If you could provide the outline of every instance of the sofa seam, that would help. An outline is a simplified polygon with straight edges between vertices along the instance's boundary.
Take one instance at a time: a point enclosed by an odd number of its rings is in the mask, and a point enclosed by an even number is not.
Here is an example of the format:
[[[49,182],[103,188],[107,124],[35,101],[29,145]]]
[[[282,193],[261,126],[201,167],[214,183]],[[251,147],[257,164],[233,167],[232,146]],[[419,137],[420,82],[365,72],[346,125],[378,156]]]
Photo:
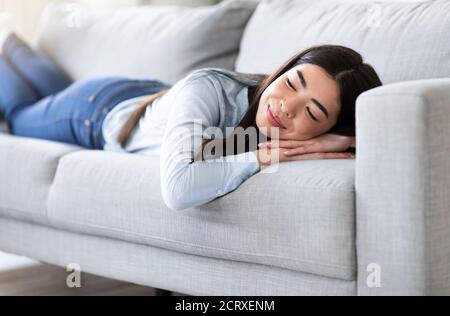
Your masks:
[[[117,237],[106,236],[93,233],[80,232],[73,229],[68,229],[55,226],[55,222],[48,217],[46,218],[40,214],[40,217],[44,217],[43,223],[37,223],[36,221],[20,219],[15,218],[6,214],[0,214],[0,218],[10,219],[18,222],[22,222],[51,228],[62,231],[65,231],[82,235],[86,235],[111,239],[130,243],[138,244],[144,246],[150,246],[164,249],[164,247],[138,242],[121,239]],[[322,276],[351,282],[357,281],[354,278],[356,270],[355,268],[350,268],[350,275],[354,277],[349,278],[343,277],[339,277],[297,270],[292,268],[282,267],[265,263],[255,263],[258,264],[305,273],[312,275]],[[290,258],[267,255],[258,255],[242,253],[232,250],[225,250],[236,254],[242,254],[257,257],[264,257],[280,259],[285,259],[300,263],[313,264],[317,265],[316,263],[303,260],[299,260]],[[164,239],[147,235],[143,235],[143,236],[164,241],[175,244],[179,243],[201,249],[209,249],[218,250],[223,253],[226,251],[222,249],[210,247],[200,246],[183,242]],[[101,228],[107,230],[127,233],[129,232],[121,230],[116,230],[97,225],[79,223],[78,225],[85,225],[94,228]],[[347,272],[343,266],[322,264],[318,265],[329,268],[336,268],[347,274]],[[24,214],[29,214],[26,212],[10,208],[1,207],[7,211],[18,212]],[[168,250],[182,253],[186,253],[188,252],[169,249],[165,249]],[[190,254],[205,257],[211,257],[206,255]],[[233,260],[222,258],[218,259],[234,261]],[[134,233],[128,233],[133,235],[137,235]],[[71,224],[70,222],[66,222],[66,224]],[[59,222],[65,222],[60,220]],[[216,258],[215,256],[210,258]],[[240,259],[235,261],[241,261]]]
[[[334,276],[330,276],[314,273],[296,270],[284,267],[275,266],[263,263],[242,261],[223,258],[219,258],[194,254],[190,253],[182,252],[176,250],[166,249],[158,246],[139,243],[123,240],[113,237],[96,235],[94,234],[77,232],[39,223],[34,223],[30,221],[26,221],[9,217],[4,215],[0,215],[0,220],[3,219],[9,221],[19,222],[23,222],[26,224],[33,225],[41,227],[45,229],[51,229],[66,233],[79,235],[83,236],[84,235],[89,237],[100,238],[108,240],[114,240],[125,243],[130,244],[135,244],[140,246],[158,248],[168,251],[179,253],[186,255],[197,256],[204,257],[217,260],[243,262],[241,263],[251,264],[270,267],[276,269],[281,269],[312,276],[325,278],[338,281],[352,283],[356,283],[356,279],[346,279]]]
[[[114,232],[118,232],[132,235],[136,237],[144,237],[174,244],[178,244],[195,248],[203,249],[208,250],[216,250],[220,252],[230,252],[234,254],[247,255],[257,257],[263,257],[272,258],[285,260],[289,260],[300,263],[311,264],[317,265],[317,263],[315,262],[295,259],[286,257],[282,257],[273,255],[261,254],[250,254],[233,250],[228,250],[206,246],[201,246],[190,243],[179,241],[167,239],[162,239],[164,238],[143,234],[139,234],[131,232],[124,230],[113,228],[108,228],[104,226],[83,222],[74,223],[61,220],[55,220],[61,222],[68,224],[83,225],[93,228],[98,228],[103,229],[107,231]],[[346,268],[341,265],[325,264],[319,264],[322,266],[330,268],[337,268],[344,272]],[[145,243],[139,242],[135,243],[146,245]],[[354,269],[350,269],[353,271]]]
[[[258,257],[264,257],[280,259],[289,260],[296,262],[310,264],[317,264],[312,261],[300,260],[292,258],[258,253],[259,254],[250,254],[234,250],[228,250],[207,246],[201,246],[191,243],[167,239],[150,235],[144,234],[139,234],[120,229],[114,228],[110,228],[103,226],[95,224],[84,222],[71,222],[58,219],[52,219],[47,213],[47,217],[42,215],[38,215],[38,216],[43,218],[43,222],[45,222],[50,225],[54,228],[58,229],[56,222],[67,224],[72,224],[80,226],[87,226],[91,228],[99,228],[107,231],[123,233],[132,235],[136,237],[143,237],[171,243],[184,245],[196,248],[211,250],[217,250],[223,252],[230,252],[236,254],[240,254]],[[20,213],[29,215],[30,213],[23,211],[7,207],[0,206],[3,210],[8,211]],[[347,269],[343,265],[324,264],[319,265],[326,267],[342,269],[342,270]],[[0,215],[0,217],[5,217],[15,219],[11,216],[5,215]],[[26,220],[17,219],[15,220],[29,222],[33,223],[32,221]],[[139,242],[132,242],[135,243],[146,245],[145,243]],[[73,231],[69,229],[63,229],[71,231]],[[114,239],[122,240],[118,238]],[[32,214],[37,215],[37,213]]]

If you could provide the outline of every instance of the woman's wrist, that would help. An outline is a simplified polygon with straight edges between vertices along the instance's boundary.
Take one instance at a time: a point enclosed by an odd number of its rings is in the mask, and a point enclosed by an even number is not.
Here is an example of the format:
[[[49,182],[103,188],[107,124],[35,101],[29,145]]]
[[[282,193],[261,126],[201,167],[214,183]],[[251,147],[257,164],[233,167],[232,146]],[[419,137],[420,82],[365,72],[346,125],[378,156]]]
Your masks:
[[[351,148],[356,148],[356,137],[351,137],[352,141],[350,147]]]
[[[254,152],[256,156],[261,170],[269,166],[270,166],[270,159],[267,159],[267,151],[266,149],[264,153],[263,152],[260,148],[260,150],[257,150]],[[265,153],[265,155],[263,154]]]

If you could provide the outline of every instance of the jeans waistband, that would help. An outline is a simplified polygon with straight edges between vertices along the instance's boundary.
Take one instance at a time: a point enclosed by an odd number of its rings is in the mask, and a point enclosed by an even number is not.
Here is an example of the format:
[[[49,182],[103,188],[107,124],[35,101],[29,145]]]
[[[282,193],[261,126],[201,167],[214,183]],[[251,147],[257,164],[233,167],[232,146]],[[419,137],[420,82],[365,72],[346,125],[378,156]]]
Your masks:
[[[103,149],[105,142],[103,135],[102,126],[104,121],[109,113],[118,105],[127,100],[137,97],[154,94],[164,89],[169,89],[171,86],[162,82],[153,80],[128,80],[130,81],[112,82],[96,91],[97,93],[92,95],[91,101],[96,108],[90,120],[93,122],[92,131],[92,140],[93,144],[96,149]]]

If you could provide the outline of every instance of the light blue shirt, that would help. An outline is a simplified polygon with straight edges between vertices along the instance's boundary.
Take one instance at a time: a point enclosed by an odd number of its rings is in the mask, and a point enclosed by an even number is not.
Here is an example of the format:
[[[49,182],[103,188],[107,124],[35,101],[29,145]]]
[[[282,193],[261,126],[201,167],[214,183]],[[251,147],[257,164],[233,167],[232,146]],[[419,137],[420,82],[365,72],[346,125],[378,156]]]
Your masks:
[[[229,156],[218,159],[203,161],[194,159],[201,154],[201,145],[204,141],[205,130],[211,127],[221,129],[224,137],[228,135],[227,128],[238,126],[248,109],[248,86],[257,84],[255,80],[244,78],[231,71],[218,68],[205,68],[193,72],[173,86],[167,94],[154,101],[139,122],[126,147],[122,148],[117,140],[121,128],[134,109],[145,96],[125,101],[114,108],[105,119],[103,129],[106,144],[105,150],[160,156],[160,169],[162,196],[167,206],[175,211],[203,205],[235,190],[247,179],[261,170],[255,153],[249,152],[234,156]]]

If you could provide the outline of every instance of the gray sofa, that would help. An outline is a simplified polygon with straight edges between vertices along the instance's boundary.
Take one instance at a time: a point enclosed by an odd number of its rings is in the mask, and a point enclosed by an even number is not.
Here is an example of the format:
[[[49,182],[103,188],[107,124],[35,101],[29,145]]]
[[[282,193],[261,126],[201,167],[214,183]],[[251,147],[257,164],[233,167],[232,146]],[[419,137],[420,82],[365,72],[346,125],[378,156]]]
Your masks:
[[[246,72],[267,73],[296,51],[320,43],[342,44],[358,50],[379,72],[385,86],[366,92],[357,101],[357,160],[329,160],[282,163],[276,173],[260,173],[249,179],[236,191],[201,207],[177,212],[167,208],[160,195],[159,158],[85,150],[64,144],[0,134],[0,250],[26,256],[63,267],[70,263],[78,263],[84,272],[193,295],[450,295],[450,100],[450,2],[442,0],[390,2],[352,1],[265,0],[255,9],[255,4],[232,1],[212,7],[182,9],[172,7],[128,9],[106,13],[80,13],[80,25],[67,24],[67,9],[51,6],[43,19],[37,45],[63,67],[75,80],[105,74],[118,74],[138,77],[153,76],[173,83],[192,69],[214,65]]]

